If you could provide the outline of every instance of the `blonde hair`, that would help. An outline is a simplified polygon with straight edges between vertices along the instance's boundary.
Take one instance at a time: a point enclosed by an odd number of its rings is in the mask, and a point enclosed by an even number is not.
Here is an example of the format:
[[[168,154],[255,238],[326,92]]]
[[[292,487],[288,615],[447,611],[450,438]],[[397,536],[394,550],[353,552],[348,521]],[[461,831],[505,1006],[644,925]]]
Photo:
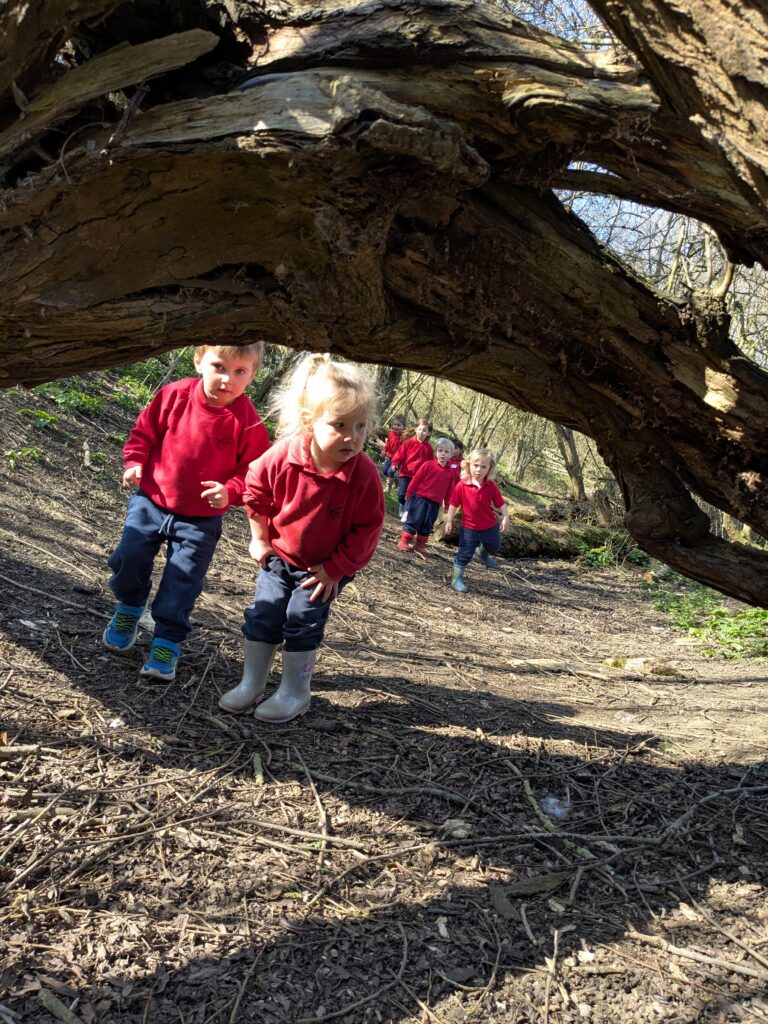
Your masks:
[[[300,435],[307,432],[318,418],[331,407],[340,417],[357,408],[363,408],[368,435],[374,430],[377,422],[377,394],[375,384],[369,375],[355,364],[332,360],[328,355],[306,353],[300,360],[287,383],[278,390],[269,402],[269,414],[278,418],[277,437]]]
[[[262,364],[264,353],[264,342],[261,340],[243,345],[227,345],[203,344],[195,347],[194,354],[195,360],[201,359],[209,349],[226,358],[233,359],[251,355],[258,369]]]
[[[451,455],[455,449],[454,442],[450,438],[442,437],[437,440],[436,445],[436,449],[440,447],[441,445],[446,446],[450,446],[451,451]]]
[[[496,478],[496,459],[493,451],[489,448],[476,448],[471,451],[463,458],[461,466],[461,477],[468,479],[471,477],[470,470],[471,463],[473,459],[479,457],[490,459],[490,467],[486,479],[493,480]]]

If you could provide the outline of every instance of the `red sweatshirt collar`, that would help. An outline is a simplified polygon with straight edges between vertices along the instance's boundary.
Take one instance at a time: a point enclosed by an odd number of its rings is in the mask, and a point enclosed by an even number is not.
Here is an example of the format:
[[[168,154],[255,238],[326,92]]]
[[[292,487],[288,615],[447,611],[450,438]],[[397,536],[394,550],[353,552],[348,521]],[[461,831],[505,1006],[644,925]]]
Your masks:
[[[358,453],[351,459],[340,465],[338,469],[332,473],[320,473],[317,469],[312,458],[310,450],[310,437],[306,435],[298,435],[289,439],[287,457],[289,462],[300,467],[305,471],[315,476],[323,478],[336,478],[346,483],[350,482],[357,461],[362,453]]]

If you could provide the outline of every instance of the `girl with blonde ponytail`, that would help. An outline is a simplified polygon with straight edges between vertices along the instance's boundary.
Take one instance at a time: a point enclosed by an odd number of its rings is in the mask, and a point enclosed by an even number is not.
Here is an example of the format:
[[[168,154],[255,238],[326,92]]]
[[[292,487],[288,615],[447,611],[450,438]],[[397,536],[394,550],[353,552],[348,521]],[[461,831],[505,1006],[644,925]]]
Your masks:
[[[244,614],[244,671],[240,683],[221,697],[221,708],[238,713],[256,705],[255,718],[263,723],[284,723],[304,713],[309,706],[311,677],[333,598],[369,561],[376,548],[384,520],[384,497],[377,466],[362,450],[366,435],[375,424],[377,391],[370,377],[360,367],[318,355],[306,355],[269,407],[278,420],[277,441],[265,456],[252,463],[246,478],[244,500],[251,530],[250,556],[260,565],[254,601]],[[277,648],[282,646],[282,678],[278,690],[262,704],[270,668]]]

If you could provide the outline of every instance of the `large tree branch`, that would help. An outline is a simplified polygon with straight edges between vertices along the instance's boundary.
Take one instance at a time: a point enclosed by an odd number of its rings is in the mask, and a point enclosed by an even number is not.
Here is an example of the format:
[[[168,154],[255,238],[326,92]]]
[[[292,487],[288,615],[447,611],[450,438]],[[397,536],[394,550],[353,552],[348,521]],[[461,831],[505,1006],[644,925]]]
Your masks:
[[[605,167],[623,194],[700,217],[716,227],[734,257],[768,260],[768,218],[761,188],[747,182],[729,147],[692,114],[659,78],[651,87],[629,67],[601,66],[573,46],[475,3],[395,0],[335,7],[241,0],[221,34],[227,45],[188,73],[172,72],[153,81],[146,107],[107,148],[113,129],[86,131],[87,108],[61,127],[79,131],[66,155],[53,132],[42,141],[60,160],[46,167],[14,148],[1,221],[0,368],[4,383],[33,382],[209,337],[238,343],[256,337],[439,374],[594,436],[624,485],[630,527],[640,540],[692,575],[758,603],[766,601],[760,558],[748,572],[744,553],[713,542],[688,495],[689,489],[768,534],[768,384],[765,375],[730,344],[722,297],[695,296],[684,306],[655,293],[605,250],[548,190],[582,179],[584,163]],[[143,1],[124,5],[86,38],[91,52],[102,53],[119,38],[144,43],[157,8]],[[179,1],[162,10],[162,25],[173,32],[201,26],[211,7]],[[212,62],[223,55],[242,63],[223,70]],[[643,11],[650,0],[630,0],[627,10]],[[220,87],[239,78],[243,92]]]

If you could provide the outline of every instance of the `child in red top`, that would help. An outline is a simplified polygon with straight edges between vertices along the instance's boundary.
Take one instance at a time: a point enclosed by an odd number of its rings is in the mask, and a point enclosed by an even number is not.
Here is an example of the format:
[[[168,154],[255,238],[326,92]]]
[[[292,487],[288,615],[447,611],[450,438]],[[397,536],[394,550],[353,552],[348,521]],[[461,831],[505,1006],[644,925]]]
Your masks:
[[[453,443],[454,449],[449,464],[455,475],[455,480],[458,482],[461,478],[461,470],[463,457],[464,447],[463,443],[457,439],[453,439]]]
[[[496,565],[493,555],[499,550],[501,541],[500,533],[507,530],[509,523],[508,508],[494,480],[496,463],[492,452],[489,448],[474,449],[463,463],[461,480],[455,487],[450,500],[445,527],[446,535],[452,532],[454,516],[459,507],[462,511],[462,521],[459,531],[459,546],[454,564],[452,588],[463,594],[467,589],[463,579],[464,569],[472,559],[476,548],[482,562],[490,569]],[[502,515],[500,527],[495,509]]]
[[[384,498],[378,468],[362,448],[375,417],[376,394],[372,381],[359,367],[308,354],[298,365],[290,381],[273,403],[280,415],[277,443],[251,466],[247,474],[244,500],[251,530],[250,556],[261,566],[253,604],[244,612],[244,671],[240,683],[222,696],[219,704],[225,711],[243,711],[258,703],[255,716],[261,722],[284,723],[304,713],[309,705],[312,672],[333,599],[374,554],[384,521]],[[282,644],[282,681],[277,691],[262,704],[272,658]]]
[[[118,601],[112,620],[102,635],[105,645],[116,652],[131,649],[150,590],[153,562],[161,547],[166,547],[166,564],[152,606],[155,632],[148,659],[140,675],[172,681],[182,642],[192,629],[189,618],[222,531],[222,518],[230,504],[241,504],[248,464],[269,448],[269,436],[245,390],[262,363],[263,342],[240,346],[201,345],[195,349],[194,365],[201,378],[182,379],[164,386],[141,413],[124,447],[125,468],[123,486],[137,489],[130,498],[122,538],[107,562],[113,573],[109,583]]]
[[[453,442],[446,438],[442,438],[437,441],[436,452],[436,459],[425,462],[417,469],[409,484],[406,494],[406,516],[402,534],[397,546],[402,551],[414,551],[425,555],[427,542],[434,526],[441,504],[447,503],[456,483],[454,471],[450,467],[449,462],[453,449]]]
[[[402,442],[392,461],[392,467],[397,471],[399,478],[398,501],[399,505],[398,512],[402,520],[405,513],[405,498],[408,486],[417,469],[424,462],[434,460],[434,452],[428,440],[432,429],[432,424],[427,418],[420,418],[415,426],[404,432]]]
[[[395,415],[391,422],[391,427],[383,451],[385,459],[382,469],[382,474],[385,479],[392,479],[396,472],[392,468],[392,461],[400,446],[403,439],[403,433],[405,429],[406,423],[405,417],[401,415]]]

